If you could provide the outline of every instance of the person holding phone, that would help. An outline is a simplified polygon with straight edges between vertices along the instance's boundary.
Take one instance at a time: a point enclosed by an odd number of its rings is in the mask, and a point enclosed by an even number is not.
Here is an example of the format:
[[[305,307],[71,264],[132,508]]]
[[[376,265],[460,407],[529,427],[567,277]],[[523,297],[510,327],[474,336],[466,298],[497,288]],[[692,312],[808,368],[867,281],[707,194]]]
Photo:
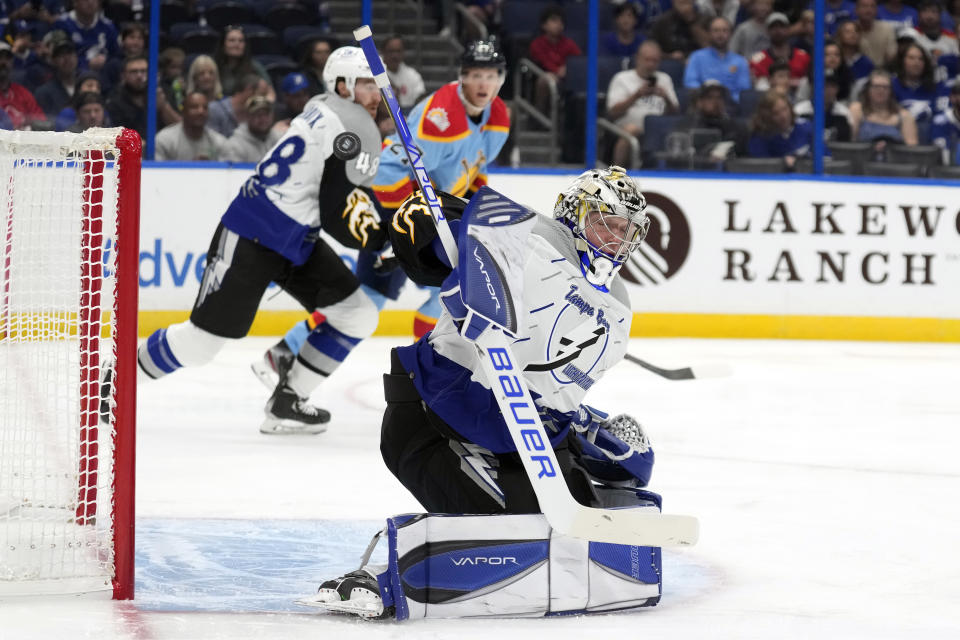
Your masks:
[[[660,115],[678,112],[679,102],[670,76],[658,69],[662,56],[661,48],[654,40],[646,40],[635,54],[635,68],[619,72],[612,77],[607,93],[607,117],[632,135],[642,137],[644,130],[644,120],[647,115]],[[612,163],[616,165],[625,167],[629,165],[629,143],[624,138],[618,138],[614,146]]]

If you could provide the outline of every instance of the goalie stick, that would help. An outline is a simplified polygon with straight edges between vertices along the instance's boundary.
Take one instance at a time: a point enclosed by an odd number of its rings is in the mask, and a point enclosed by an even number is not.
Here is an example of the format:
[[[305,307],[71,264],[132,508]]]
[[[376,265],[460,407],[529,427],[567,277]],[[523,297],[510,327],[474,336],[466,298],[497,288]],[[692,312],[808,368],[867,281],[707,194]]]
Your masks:
[[[656,366],[640,358],[627,353],[625,359],[638,365],[643,368],[669,380],[677,381],[708,378],[725,377],[730,375],[731,371],[729,367],[723,364],[711,365],[701,365],[694,367],[688,367],[677,369],[664,369]]]
[[[516,328],[499,324],[500,332],[492,328],[481,333],[475,342],[483,372],[495,397],[544,515],[552,527],[560,533],[591,541],[654,547],[696,544],[700,523],[692,516],[643,513],[639,510],[625,509],[614,510],[588,507],[579,504],[571,495],[524,379],[503,332],[516,332]],[[354,36],[363,51],[385,103],[393,119],[418,185],[427,203],[449,262],[454,268],[458,263],[458,252],[456,244],[422,160],[422,153],[415,145],[375,45],[370,27],[365,25],[354,31]]]

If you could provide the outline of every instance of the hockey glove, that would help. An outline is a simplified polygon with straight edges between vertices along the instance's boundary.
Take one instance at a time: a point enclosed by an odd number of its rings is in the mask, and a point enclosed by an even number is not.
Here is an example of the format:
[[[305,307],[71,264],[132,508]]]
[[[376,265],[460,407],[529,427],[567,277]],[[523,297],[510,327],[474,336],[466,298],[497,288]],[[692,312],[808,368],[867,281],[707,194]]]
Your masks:
[[[603,421],[580,421],[571,425],[577,435],[579,450],[578,461],[596,481],[609,485],[635,488],[646,486],[650,479],[654,462],[654,453],[641,425],[633,417],[622,414]]]
[[[461,336],[470,341],[475,341],[485,329],[489,327],[490,322],[476,314],[470,312],[462,300],[459,279],[457,271],[453,270],[444,281],[440,293],[440,301],[451,317],[458,329]]]

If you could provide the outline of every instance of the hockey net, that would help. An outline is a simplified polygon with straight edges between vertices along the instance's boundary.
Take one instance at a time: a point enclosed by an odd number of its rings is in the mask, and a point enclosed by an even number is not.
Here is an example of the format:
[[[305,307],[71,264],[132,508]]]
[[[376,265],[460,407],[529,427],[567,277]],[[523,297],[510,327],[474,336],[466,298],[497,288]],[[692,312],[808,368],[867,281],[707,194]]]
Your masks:
[[[115,599],[133,597],[133,498],[140,166],[140,139],[136,132],[120,129],[91,129],[81,134],[0,131],[0,183],[3,247],[0,256],[0,568],[0,595],[83,592],[112,589]]]

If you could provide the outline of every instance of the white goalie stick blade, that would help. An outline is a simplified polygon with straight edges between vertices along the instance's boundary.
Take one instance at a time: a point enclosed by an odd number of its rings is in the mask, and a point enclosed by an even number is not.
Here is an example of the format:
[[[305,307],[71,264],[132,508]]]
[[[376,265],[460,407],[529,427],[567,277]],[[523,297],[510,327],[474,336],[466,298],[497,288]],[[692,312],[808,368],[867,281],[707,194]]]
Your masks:
[[[632,509],[602,509],[582,506],[571,495],[535,405],[503,333],[496,330],[486,330],[477,341],[478,355],[485,376],[490,385],[538,500],[542,512],[552,527],[561,533],[590,541],[653,547],[694,545],[699,538],[699,522],[691,516],[645,513]]]
[[[312,596],[299,599],[294,602],[299,605],[312,607],[332,612],[351,614],[366,618],[372,618],[379,617],[383,612],[383,605],[380,596],[366,590],[356,590],[350,600],[341,600],[336,590],[323,590]],[[355,593],[358,591],[363,591],[364,594]]]
[[[575,537],[592,541],[653,547],[674,546],[690,546],[696,544],[699,537],[699,523],[696,517],[683,515],[652,513],[635,509],[602,509],[585,507],[571,500],[574,504],[573,514],[569,523],[557,524],[551,523],[557,530]]]
[[[324,433],[327,429],[330,423],[307,424],[291,420],[284,420],[271,417],[266,417],[259,429],[261,433],[272,435],[314,435]]]

